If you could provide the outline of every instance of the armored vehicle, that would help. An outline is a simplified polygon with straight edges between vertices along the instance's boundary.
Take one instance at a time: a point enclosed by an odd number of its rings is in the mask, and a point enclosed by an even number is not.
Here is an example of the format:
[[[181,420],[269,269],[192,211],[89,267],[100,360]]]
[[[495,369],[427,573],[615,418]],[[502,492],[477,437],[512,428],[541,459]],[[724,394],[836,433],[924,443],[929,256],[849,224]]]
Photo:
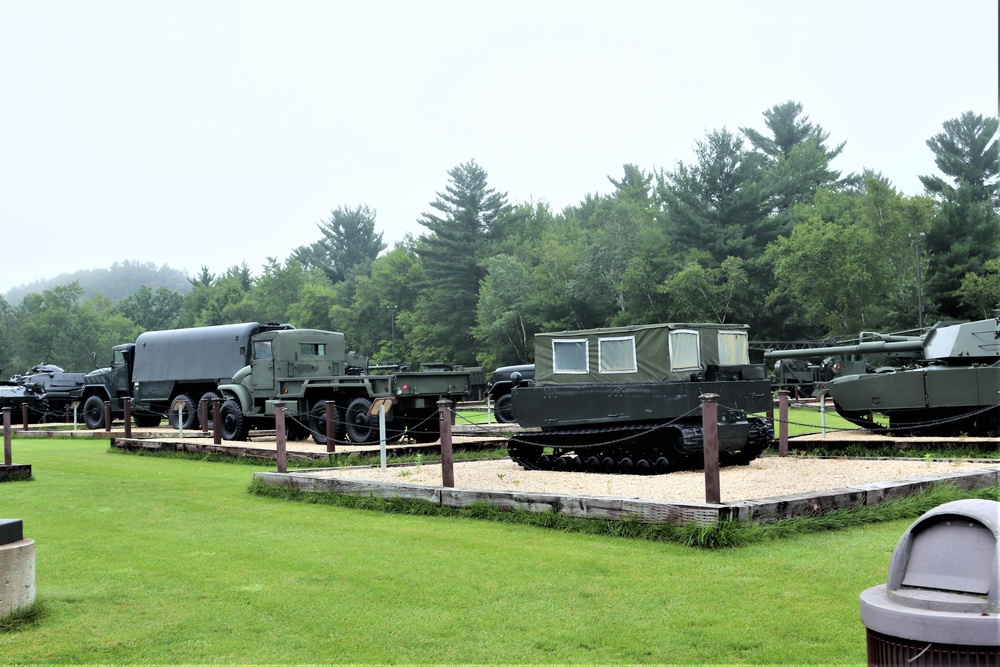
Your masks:
[[[253,336],[265,331],[293,328],[286,324],[263,324],[254,322],[237,324],[146,332],[139,335],[135,342],[116,346],[112,350],[112,365],[89,372],[85,377],[84,398],[84,420],[89,429],[104,428],[104,401],[110,401],[112,421],[124,414],[124,398],[132,399],[131,413],[137,427],[157,426],[165,415],[173,427],[193,428],[199,425],[198,405],[201,399],[219,398],[218,384],[230,382],[234,374],[249,363]],[[186,407],[180,411],[175,408],[182,402]]]
[[[28,420],[40,423],[65,420],[71,404],[80,399],[84,385],[84,373],[66,373],[62,367],[51,364],[38,364],[24,374],[14,376],[8,381],[0,383],[0,407],[12,407],[12,419],[18,421],[22,420],[21,404],[28,404]]]
[[[442,397],[457,400],[467,395],[475,378],[482,375],[482,370],[439,365],[433,370],[374,374],[368,373],[367,358],[346,351],[344,333],[303,329],[275,329],[255,335],[248,365],[235,373],[231,381],[218,387],[225,400],[221,412],[221,435],[228,440],[245,440],[253,428],[274,428],[276,401],[284,401],[288,432],[293,436],[311,436],[320,444],[326,443],[326,401],[333,401],[337,438],[357,444],[377,442],[379,438],[378,419],[372,413],[374,398],[394,399],[386,417],[387,439],[395,442],[405,435],[418,442],[432,442],[441,437],[437,403]]]
[[[850,422],[869,430],[905,435],[955,436],[964,434],[976,436],[1000,436],[1000,405],[1000,318],[945,326],[936,325],[922,335],[864,334],[858,344],[810,349],[765,352],[765,359],[796,358],[808,356],[854,354],[907,357],[912,360],[909,366],[901,368],[878,368],[871,372],[848,375],[832,379],[826,386],[838,413]],[[873,412],[888,416],[888,428],[874,421]]]
[[[514,421],[511,405],[512,404],[511,393],[516,379],[520,386],[531,386],[534,381],[535,368],[534,364],[523,364],[500,367],[494,370],[486,387],[486,396],[493,401],[493,411],[496,421],[502,423],[509,423]]]
[[[746,464],[758,457],[773,437],[769,421],[752,413],[765,413],[772,399],[764,365],[748,363],[748,326],[737,324],[656,324],[649,325],[538,334],[535,338],[535,385],[515,387],[512,393],[513,418],[522,426],[540,429],[517,433],[508,441],[509,456],[523,467],[648,474],[703,466],[701,394],[717,394],[720,464]]]

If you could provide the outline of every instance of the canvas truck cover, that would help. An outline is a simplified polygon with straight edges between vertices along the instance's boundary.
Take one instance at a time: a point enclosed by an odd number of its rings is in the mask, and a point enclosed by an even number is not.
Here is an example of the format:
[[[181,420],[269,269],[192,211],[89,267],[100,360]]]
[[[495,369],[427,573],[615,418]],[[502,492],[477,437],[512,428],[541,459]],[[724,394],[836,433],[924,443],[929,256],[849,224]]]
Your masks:
[[[540,386],[585,383],[628,383],[690,380],[691,376],[704,371],[708,365],[734,365],[749,364],[748,343],[748,324],[705,324],[665,323],[611,328],[542,333],[535,335],[536,384]]]
[[[133,381],[140,383],[199,380],[228,381],[238,371],[249,364],[250,338],[261,329],[262,325],[258,323],[236,324],[150,332],[141,333],[136,341]]]

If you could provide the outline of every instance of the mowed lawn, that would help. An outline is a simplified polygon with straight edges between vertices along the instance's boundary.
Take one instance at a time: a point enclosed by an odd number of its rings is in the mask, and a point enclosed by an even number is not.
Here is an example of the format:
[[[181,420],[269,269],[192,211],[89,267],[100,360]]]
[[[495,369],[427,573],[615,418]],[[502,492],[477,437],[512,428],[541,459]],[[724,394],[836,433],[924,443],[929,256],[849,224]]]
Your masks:
[[[866,588],[884,582],[890,555],[909,520],[714,551],[655,542],[558,532],[536,527],[463,518],[425,517],[284,501],[247,494],[254,466],[133,456],[110,452],[107,440],[14,440],[14,463],[31,463],[35,481],[0,484],[0,517],[24,519],[25,536],[36,540],[37,594],[44,613],[37,622],[0,634],[0,663],[512,663],[865,664],[865,631],[858,614],[858,596]]]

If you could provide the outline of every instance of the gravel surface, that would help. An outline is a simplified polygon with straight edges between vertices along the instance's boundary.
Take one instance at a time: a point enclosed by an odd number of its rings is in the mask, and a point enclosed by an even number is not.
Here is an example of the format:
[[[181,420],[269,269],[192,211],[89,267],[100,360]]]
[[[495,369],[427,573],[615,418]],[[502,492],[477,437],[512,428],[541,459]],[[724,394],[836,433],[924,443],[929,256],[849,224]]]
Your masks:
[[[820,491],[868,483],[883,482],[976,469],[1000,470],[1000,463],[905,460],[820,459],[796,457],[766,457],[755,460],[748,466],[725,467],[720,470],[721,501],[728,502]],[[525,470],[509,459],[487,461],[457,462],[453,465],[456,488],[638,498],[687,502],[705,502],[705,484],[703,471],[678,472],[653,476]],[[378,468],[349,468],[302,472],[307,474],[398,483],[410,485],[441,486],[441,464],[423,464],[419,466],[392,466],[383,471]]]

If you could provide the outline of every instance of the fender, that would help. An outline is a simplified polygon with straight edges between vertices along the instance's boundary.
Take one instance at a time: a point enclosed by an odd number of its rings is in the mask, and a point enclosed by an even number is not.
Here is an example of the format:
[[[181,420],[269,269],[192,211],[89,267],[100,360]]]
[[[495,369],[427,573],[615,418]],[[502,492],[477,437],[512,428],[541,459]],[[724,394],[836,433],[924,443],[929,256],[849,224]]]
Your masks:
[[[253,405],[249,390],[244,386],[240,384],[227,384],[225,385],[219,385],[219,390],[224,400],[230,398],[238,402],[244,414],[247,414],[251,412]]]

